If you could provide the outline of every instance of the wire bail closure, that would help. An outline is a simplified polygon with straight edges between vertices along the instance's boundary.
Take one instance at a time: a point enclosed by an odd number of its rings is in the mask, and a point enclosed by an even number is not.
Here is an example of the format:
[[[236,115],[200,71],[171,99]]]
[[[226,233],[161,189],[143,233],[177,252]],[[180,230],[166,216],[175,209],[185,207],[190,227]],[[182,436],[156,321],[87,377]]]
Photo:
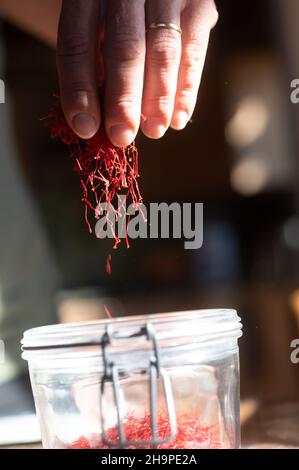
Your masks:
[[[130,337],[133,338],[145,336],[147,340],[152,343],[152,355],[148,367],[143,371],[149,373],[149,389],[150,403],[151,425],[151,440],[147,440],[133,441],[127,440],[122,420],[125,415],[121,398],[120,387],[120,375],[128,371],[121,370],[114,361],[109,358],[107,348],[112,342],[114,338],[109,325],[103,335],[101,344],[103,357],[104,373],[100,385],[100,411],[102,431],[102,439],[104,444],[111,448],[144,447],[154,447],[171,442],[176,437],[177,429],[176,415],[171,382],[168,373],[161,367],[160,354],[157,340],[154,329],[151,323],[146,323],[138,332]],[[112,383],[113,395],[117,418],[117,427],[119,440],[114,442],[109,439],[105,430],[106,421],[105,416],[104,396],[105,392],[105,386],[108,382]],[[159,439],[159,431],[157,427],[158,395],[158,379],[161,379],[170,428],[169,435],[163,439]]]

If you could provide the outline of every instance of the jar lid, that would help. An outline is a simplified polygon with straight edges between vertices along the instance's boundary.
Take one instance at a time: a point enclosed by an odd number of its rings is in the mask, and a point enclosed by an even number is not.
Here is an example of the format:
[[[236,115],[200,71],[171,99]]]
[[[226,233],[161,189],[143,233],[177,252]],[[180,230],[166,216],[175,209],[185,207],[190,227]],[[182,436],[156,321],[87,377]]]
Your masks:
[[[241,320],[234,309],[210,309],[189,311],[122,317],[96,321],[44,326],[32,329],[26,331],[21,342],[23,350],[42,350],[99,345],[108,327],[111,338],[117,340],[118,344],[125,348],[136,347],[136,341],[145,341],[139,333],[145,325],[151,324],[158,342],[176,345],[195,340],[203,342],[225,337],[238,338],[242,335],[242,327]]]

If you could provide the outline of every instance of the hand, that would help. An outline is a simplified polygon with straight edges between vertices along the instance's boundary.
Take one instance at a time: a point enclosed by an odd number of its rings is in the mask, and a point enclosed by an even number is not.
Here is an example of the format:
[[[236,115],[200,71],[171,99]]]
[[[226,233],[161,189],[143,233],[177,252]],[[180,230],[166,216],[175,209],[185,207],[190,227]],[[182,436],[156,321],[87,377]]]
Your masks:
[[[195,106],[211,30],[216,23],[218,17],[214,0],[63,0],[58,37],[58,64],[62,105],[67,120],[72,129],[82,138],[90,138],[96,133],[102,120],[105,124],[107,135],[116,146],[124,147],[133,141],[140,127],[146,136],[156,139],[164,135],[169,126],[178,130],[183,129],[191,117]],[[182,35],[174,29],[146,29],[153,23],[172,23],[181,27]],[[105,75],[103,107],[100,106],[98,91],[100,76]]]

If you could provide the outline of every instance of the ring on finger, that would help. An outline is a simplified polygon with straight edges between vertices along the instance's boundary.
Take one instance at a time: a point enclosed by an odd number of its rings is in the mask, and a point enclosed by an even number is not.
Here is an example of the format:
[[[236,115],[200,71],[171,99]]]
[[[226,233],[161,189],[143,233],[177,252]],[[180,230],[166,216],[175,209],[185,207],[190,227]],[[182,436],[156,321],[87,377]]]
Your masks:
[[[181,36],[182,32],[182,29],[177,24],[173,23],[158,23],[153,22],[148,26],[147,31],[157,29],[171,29],[178,32]]]

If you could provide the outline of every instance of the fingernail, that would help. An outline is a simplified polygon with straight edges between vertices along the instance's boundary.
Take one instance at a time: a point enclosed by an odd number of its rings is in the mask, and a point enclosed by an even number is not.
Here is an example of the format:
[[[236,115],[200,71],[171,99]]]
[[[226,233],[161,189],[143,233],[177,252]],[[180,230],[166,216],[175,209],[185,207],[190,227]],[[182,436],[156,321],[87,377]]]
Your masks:
[[[123,125],[115,125],[110,128],[109,137],[113,144],[119,147],[125,147],[129,145],[134,141],[135,135],[133,131],[127,127]]]
[[[162,137],[165,133],[167,129],[164,125],[162,125],[160,120],[148,118],[143,124],[142,128],[146,136],[153,139],[158,139]]]
[[[172,128],[176,130],[181,130],[185,128],[189,120],[189,115],[184,111],[178,111],[174,116],[172,120]]]
[[[72,120],[72,124],[75,131],[80,137],[84,139],[88,139],[92,137],[96,132],[98,127],[95,118],[91,115],[87,113],[78,113]]]

